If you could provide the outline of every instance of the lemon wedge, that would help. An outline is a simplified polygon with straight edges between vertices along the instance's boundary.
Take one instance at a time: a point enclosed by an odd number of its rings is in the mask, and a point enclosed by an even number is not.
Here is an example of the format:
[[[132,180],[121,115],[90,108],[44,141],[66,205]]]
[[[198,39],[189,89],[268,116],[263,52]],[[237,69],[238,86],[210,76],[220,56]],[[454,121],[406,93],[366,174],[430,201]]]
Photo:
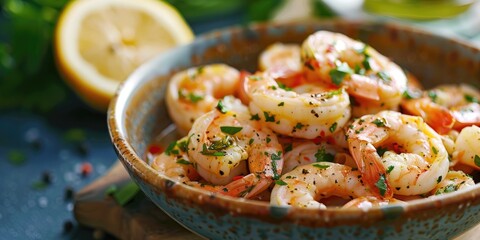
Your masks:
[[[176,10],[171,6],[161,1],[154,0],[76,0],[68,4],[61,14],[55,28],[54,46],[57,68],[67,82],[84,101],[97,110],[104,111],[120,83],[126,79],[130,73],[141,64],[164,50],[192,41],[194,36],[190,28]]]

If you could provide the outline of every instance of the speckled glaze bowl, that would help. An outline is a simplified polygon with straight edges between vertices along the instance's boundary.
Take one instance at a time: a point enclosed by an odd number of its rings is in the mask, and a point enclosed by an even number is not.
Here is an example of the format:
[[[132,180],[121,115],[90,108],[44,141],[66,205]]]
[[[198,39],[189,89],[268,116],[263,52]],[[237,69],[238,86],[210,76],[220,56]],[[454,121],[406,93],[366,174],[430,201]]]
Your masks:
[[[411,201],[405,206],[390,206],[372,209],[366,212],[358,209],[332,209],[320,210],[273,207],[266,203],[216,195],[173,182],[151,168],[144,160],[148,144],[155,141],[166,142],[173,140],[171,121],[167,113],[164,99],[166,82],[173,73],[189,67],[212,63],[226,63],[239,69],[256,70],[258,54],[273,42],[300,43],[310,34],[318,30],[336,31],[365,42],[413,73],[428,87],[442,83],[463,82],[478,84],[480,80],[480,50],[460,41],[445,38],[412,28],[390,23],[355,22],[335,20],[322,22],[257,25],[233,28],[214,32],[198,37],[193,43],[162,54],[141,67],[128,78],[112,101],[109,109],[108,122],[112,141],[120,159],[134,180],[151,200],[179,223],[199,235],[212,239],[446,239],[457,235],[480,222],[480,184],[469,190],[431,198]]]

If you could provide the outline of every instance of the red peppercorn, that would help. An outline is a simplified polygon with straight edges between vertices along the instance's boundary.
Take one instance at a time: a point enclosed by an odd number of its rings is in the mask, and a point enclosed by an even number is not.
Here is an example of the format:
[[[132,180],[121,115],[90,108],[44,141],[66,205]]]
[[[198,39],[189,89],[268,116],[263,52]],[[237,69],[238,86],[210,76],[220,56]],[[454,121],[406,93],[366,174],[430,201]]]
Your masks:
[[[81,166],[81,171],[80,169],[82,176],[86,176],[92,173],[93,169],[93,166],[88,162],[83,162]]]

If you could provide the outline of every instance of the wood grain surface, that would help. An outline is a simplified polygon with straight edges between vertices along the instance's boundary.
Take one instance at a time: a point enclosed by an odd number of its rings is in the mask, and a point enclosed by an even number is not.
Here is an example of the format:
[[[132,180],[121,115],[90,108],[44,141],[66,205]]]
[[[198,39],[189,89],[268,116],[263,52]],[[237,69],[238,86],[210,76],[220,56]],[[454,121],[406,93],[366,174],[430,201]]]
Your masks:
[[[156,206],[142,193],[137,194],[132,201],[124,206],[119,205],[114,199],[105,195],[107,188],[113,185],[121,186],[127,183],[130,179],[128,174],[121,163],[118,160],[107,173],[77,193],[75,197],[74,213],[75,217],[79,223],[92,228],[104,231],[120,239],[146,239],[150,240],[157,239],[179,240],[187,239],[191,240],[202,239],[201,237],[189,231],[173,220]],[[456,240],[475,240],[480,239],[480,224],[454,239]]]

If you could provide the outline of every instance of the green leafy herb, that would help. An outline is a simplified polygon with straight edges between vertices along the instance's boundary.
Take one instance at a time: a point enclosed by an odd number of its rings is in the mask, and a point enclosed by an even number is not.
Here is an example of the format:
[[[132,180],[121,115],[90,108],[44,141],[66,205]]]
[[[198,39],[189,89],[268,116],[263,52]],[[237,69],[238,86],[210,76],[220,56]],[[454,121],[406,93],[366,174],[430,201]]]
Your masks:
[[[277,180],[276,179],[275,184],[283,186],[287,185],[288,184],[284,181],[280,179],[281,180]]]
[[[326,98],[332,98],[334,96],[339,95],[343,93],[343,88],[339,88],[339,89],[327,92],[328,93],[325,93]]]
[[[360,67],[359,65],[355,65],[354,72],[355,74],[364,75],[365,75],[366,71],[365,68]]]
[[[387,188],[386,180],[384,175],[380,175],[379,179],[378,180],[375,184],[375,185],[379,190],[379,191],[382,196],[386,196],[385,195]]]
[[[381,147],[377,147],[376,150],[378,155],[382,157],[387,150],[388,152],[388,149],[386,148]]]
[[[335,131],[337,127],[337,122],[334,123],[330,126],[329,130],[331,133],[335,132]]]
[[[302,129],[305,125],[299,122],[295,125],[295,129]]]
[[[363,59],[362,64],[365,70],[371,70],[370,59],[372,58],[369,56],[365,56],[364,61]]]
[[[293,143],[292,145],[291,143],[287,145],[284,150],[286,152],[284,153],[291,151],[293,148]]]
[[[386,171],[386,173],[390,173],[394,168],[394,166],[389,166]]]
[[[226,154],[226,152],[218,151],[217,151],[214,149],[209,149],[205,143],[204,143],[202,147],[202,151],[200,153],[204,155],[211,156],[225,156]],[[212,146],[215,144],[210,145]]]
[[[173,154],[175,155],[179,154],[179,151],[174,148],[177,146],[177,142],[175,141],[174,141],[170,143],[167,147],[165,151],[165,154],[169,156]]]
[[[479,101],[476,97],[466,94],[465,93],[464,98],[465,100],[472,103],[479,103]]]
[[[281,160],[281,152],[277,153],[279,154],[272,153],[271,156],[271,160],[277,161],[275,160]]]
[[[352,73],[352,69],[345,63],[342,63],[339,65],[334,69],[330,70],[329,74],[331,78],[333,83],[337,85],[337,86],[341,84],[344,79],[347,75]]]
[[[256,121],[260,120],[260,118],[258,114],[254,114],[256,115],[251,115],[250,121],[251,120],[256,120]]]
[[[25,154],[25,153],[21,152],[23,151],[17,150],[11,150],[10,152],[9,150],[7,157],[8,157],[8,161],[13,165],[19,166],[20,165],[24,164],[27,158]]]
[[[189,165],[192,164],[192,163],[184,159],[178,159],[176,162],[176,163],[185,165]]]
[[[72,128],[74,129],[70,129],[64,133],[63,137],[66,141],[71,142],[77,143],[82,142],[86,140],[86,134],[84,130],[79,128]]]
[[[286,90],[287,91],[292,91],[292,88],[288,87],[284,84],[280,82],[278,82],[278,86],[282,89]]]
[[[316,160],[316,162],[333,162],[335,157],[335,156],[329,153],[327,153],[324,146],[321,147],[323,148],[318,149],[314,156],[315,156]]]
[[[277,106],[284,106],[284,102],[280,102]]]
[[[435,193],[435,195],[439,195],[440,194],[453,192],[457,190],[457,186],[453,185],[454,184],[450,184],[448,185],[443,188],[438,189]]]
[[[32,188],[35,190],[42,190],[44,189],[49,185],[43,181],[36,181],[32,183]]]
[[[403,93],[403,97],[406,99],[415,99],[420,97],[421,93],[419,93],[406,89]]]
[[[382,71],[381,71],[377,73],[377,76],[385,82],[389,82],[391,81],[391,77],[386,73]]]
[[[139,187],[132,181],[129,182],[115,191],[114,191],[112,195],[116,202],[121,205],[123,206],[132,200],[139,191]]]
[[[376,119],[371,122],[376,125],[378,127],[385,127],[385,122],[381,119]]]
[[[442,180],[442,176],[439,176],[437,179],[437,183],[440,183]]]
[[[480,157],[477,155],[475,155],[474,160],[475,165],[478,167],[480,167]]]
[[[186,99],[193,103],[196,103],[204,99],[204,97],[200,95],[197,95],[193,93],[189,93],[186,97]]]
[[[221,126],[220,128],[222,132],[230,135],[233,135],[239,132],[243,129],[243,127],[227,126]]]
[[[217,104],[216,109],[222,113],[225,114],[228,110],[224,105],[222,101],[223,100],[219,100]]]
[[[438,152],[438,150],[433,146],[432,145],[432,150],[434,154],[437,154]]]
[[[249,141],[249,145],[252,145],[250,144],[254,143],[254,139],[252,137]]]
[[[320,169],[326,169],[330,167],[330,165],[316,164],[311,165]]]
[[[434,91],[428,91],[428,95],[433,102],[437,102],[436,101],[438,97],[436,92]]]
[[[184,141],[177,142],[177,147],[183,152],[187,152],[188,148],[188,144],[189,144],[188,140],[184,140]]]
[[[265,122],[275,122],[275,115],[271,114],[273,115],[269,115],[269,113],[264,111]]]

